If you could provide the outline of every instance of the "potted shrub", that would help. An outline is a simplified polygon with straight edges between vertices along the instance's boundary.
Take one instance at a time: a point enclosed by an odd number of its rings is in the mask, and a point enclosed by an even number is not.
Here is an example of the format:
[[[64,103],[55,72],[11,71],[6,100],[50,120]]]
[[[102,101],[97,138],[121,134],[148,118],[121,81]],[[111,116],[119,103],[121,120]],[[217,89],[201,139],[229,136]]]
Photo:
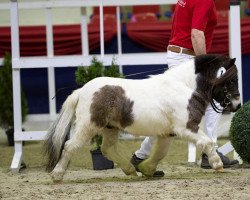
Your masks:
[[[114,168],[114,164],[113,161],[109,160],[103,155],[101,151],[102,137],[101,135],[96,135],[92,140],[93,145],[94,143],[94,148],[90,151],[92,159],[93,167],[94,170],[101,170],[108,169],[112,169]]]
[[[248,101],[236,112],[232,120],[229,132],[230,142],[231,140],[232,145],[243,161],[249,164],[250,164],[250,115],[250,101]]]
[[[0,125],[5,131],[7,135],[9,146],[14,146],[14,134],[13,103],[12,82],[12,73],[11,54],[7,53],[4,58],[2,67],[0,67],[0,119]],[[22,116],[22,120],[24,121],[26,117],[28,110],[27,102],[23,91],[21,89],[21,98]]]
[[[114,59],[112,61],[111,66],[107,67],[104,67],[103,63],[99,61],[94,56],[91,62],[91,66],[85,67],[80,66],[76,71],[76,83],[80,86],[82,86],[92,79],[103,76],[114,77],[122,77],[120,73],[119,72],[119,68]],[[106,158],[107,157],[104,157],[101,151],[102,137],[101,135],[96,135],[92,140],[93,145],[94,143],[94,149],[90,151],[92,156],[93,168],[94,170],[111,169],[114,167],[114,163]]]

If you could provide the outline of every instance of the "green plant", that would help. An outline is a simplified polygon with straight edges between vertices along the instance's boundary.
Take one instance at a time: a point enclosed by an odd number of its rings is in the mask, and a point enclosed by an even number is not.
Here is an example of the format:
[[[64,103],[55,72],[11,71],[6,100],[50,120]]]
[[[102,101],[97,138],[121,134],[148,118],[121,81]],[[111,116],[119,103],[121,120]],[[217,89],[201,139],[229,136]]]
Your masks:
[[[76,76],[76,83],[81,86],[85,84],[91,80],[95,78],[104,76],[111,77],[122,77],[122,76],[119,72],[119,66],[115,63],[115,59],[112,60],[111,66],[105,67],[102,62],[98,61],[96,57],[93,57],[92,61],[91,59],[91,62],[90,66],[86,67],[80,66],[78,67],[75,74]]]
[[[0,126],[5,129],[8,129],[13,127],[14,126],[13,113],[13,103],[12,82],[12,71],[11,54],[7,53],[4,58],[3,65],[0,69],[0,120]],[[27,102],[23,91],[21,89],[21,99],[22,115],[22,119],[24,122],[28,111],[28,109]]]
[[[81,66],[77,68],[75,75],[76,75],[76,83],[80,86],[84,85],[85,84],[95,78],[104,76],[111,77],[120,77],[121,79],[122,75],[119,72],[119,67],[116,63],[114,57],[111,64],[111,66],[105,67],[101,61],[98,61],[96,57],[94,57],[92,58],[90,66],[85,67]],[[100,149],[102,142],[102,137],[101,135],[97,135],[92,139],[92,143],[95,145],[95,149]]]
[[[98,135],[100,134],[96,135],[92,138],[91,143],[94,144],[94,150],[100,150],[101,149],[102,139],[102,135]]]
[[[240,156],[242,160],[250,164],[250,101],[248,101],[237,111],[232,120],[230,128],[230,134],[229,134],[231,142],[233,146],[236,151]]]

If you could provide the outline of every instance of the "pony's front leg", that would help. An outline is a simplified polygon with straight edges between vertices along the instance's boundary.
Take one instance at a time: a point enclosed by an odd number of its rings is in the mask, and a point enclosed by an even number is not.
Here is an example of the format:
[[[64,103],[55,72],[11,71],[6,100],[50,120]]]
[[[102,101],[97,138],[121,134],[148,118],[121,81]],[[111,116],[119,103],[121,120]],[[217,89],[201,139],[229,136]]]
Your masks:
[[[216,151],[215,145],[211,139],[201,130],[199,129],[197,133],[193,132],[188,129],[179,129],[174,132],[176,132],[181,135],[188,138],[189,141],[195,143],[198,149],[199,149],[208,156],[208,160],[211,167],[217,171],[223,171],[223,164],[219,156]]]
[[[172,137],[168,136],[157,136],[152,150],[148,158],[139,164],[138,167],[141,173],[146,176],[151,177],[152,177],[156,169],[159,162],[159,161],[163,159],[167,153],[170,145],[172,141]]]
[[[220,157],[217,152],[216,149],[214,142],[207,136],[204,134],[196,143],[197,148],[202,149],[202,152],[206,154],[208,156],[208,160],[211,167],[217,171],[219,172],[223,172],[223,164]]]
[[[113,161],[119,165],[119,166],[123,171],[126,175],[130,175],[137,176],[136,170],[135,170],[134,166],[130,163],[128,159],[124,158],[117,150],[117,144],[116,146],[118,139],[118,134],[119,130],[114,128],[112,129],[105,129],[102,131],[103,137],[103,139],[101,149],[103,154],[109,159]]]

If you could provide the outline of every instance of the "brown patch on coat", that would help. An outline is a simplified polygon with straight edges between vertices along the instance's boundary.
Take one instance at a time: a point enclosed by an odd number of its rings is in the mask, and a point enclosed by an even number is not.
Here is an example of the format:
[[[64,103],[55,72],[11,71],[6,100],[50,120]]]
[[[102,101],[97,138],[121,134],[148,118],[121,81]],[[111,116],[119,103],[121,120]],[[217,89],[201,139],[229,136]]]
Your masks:
[[[198,93],[196,92],[194,92],[189,100],[189,103],[187,108],[189,113],[189,118],[186,125],[186,128],[192,131],[192,132],[197,133],[199,129],[199,125],[201,121],[203,115],[204,115],[207,105],[208,104],[204,101],[204,97]]]
[[[127,98],[125,94],[125,92],[123,88],[119,86],[109,85],[105,85],[104,87],[100,88],[100,90],[94,93],[91,106],[90,108],[91,116],[91,121],[95,123],[98,127],[114,126],[114,127],[118,126],[122,128],[124,128],[127,126],[131,125],[133,122],[133,112],[132,114],[134,102]]]
[[[211,86],[207,77],[200,75],[199,74],[196,78],[196,82],[197,86],[196,90],[193,92],[191,97],[189,100],[188,104],[187,109],[189,113],[188,120],[186,126],[186,128],[190,130],[195,133],[197,133],[199,129],[199,125],[204,114],[211,97],[210,86],[211,88]]]

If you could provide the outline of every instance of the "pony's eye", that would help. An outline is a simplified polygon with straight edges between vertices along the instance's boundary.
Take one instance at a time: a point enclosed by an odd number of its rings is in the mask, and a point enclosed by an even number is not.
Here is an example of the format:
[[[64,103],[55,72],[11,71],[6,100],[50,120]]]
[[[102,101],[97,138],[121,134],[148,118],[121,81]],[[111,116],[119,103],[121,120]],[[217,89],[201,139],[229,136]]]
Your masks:
[[[230,80],[230,84],[234,84],[235,82],[235,80]]]

